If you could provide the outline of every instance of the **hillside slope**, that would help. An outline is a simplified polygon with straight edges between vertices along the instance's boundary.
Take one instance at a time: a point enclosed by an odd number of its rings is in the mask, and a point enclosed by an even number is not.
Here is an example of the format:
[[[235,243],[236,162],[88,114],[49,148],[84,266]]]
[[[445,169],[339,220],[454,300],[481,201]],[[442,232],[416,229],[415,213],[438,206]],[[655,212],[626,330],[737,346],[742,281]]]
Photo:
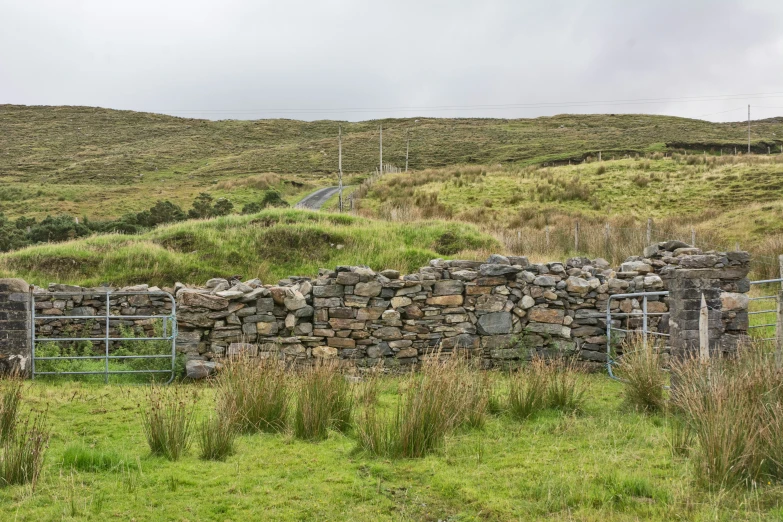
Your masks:
[[[236,120],[216,121],[180,118],[156,114],[83,107],[44,107],[0,105],[0,176],[20,181],[83,182],[111,184],[129,184],[140,174],[170,171],[174,178],[190,176],[207,178],[270,171],[280,173],[335,172],[337,160],[336,136],[338,123],[343,127],[344,150],[343,167],[346,172],[365,173],[377,166],[378,124],[384,124],[384,160],[404,165],[406,131],[411,134],[410,165],[417,169],[468,163],[536,162],[577,157],[597,151],[659,150],[667,146],[698,149],[723,146],[728,150],[745,145],[747,139],[745,123],[717,123],[673,117],[644,115],[565,115],[527,119],[465,119],[409,118],[359,122],[272,120],[240,121]],[[753,123],[753,145],[763,152],[783,139],[783,119],[770,119]]]

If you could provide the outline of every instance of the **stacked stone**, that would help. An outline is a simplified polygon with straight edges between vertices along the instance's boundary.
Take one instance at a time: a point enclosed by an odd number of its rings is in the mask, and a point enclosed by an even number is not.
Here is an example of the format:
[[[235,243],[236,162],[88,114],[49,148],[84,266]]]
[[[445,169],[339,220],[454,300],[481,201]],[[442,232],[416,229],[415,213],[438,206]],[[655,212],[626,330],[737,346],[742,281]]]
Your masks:
[[[106,304],[105,293],[110,290],[116,292],[141,292],[137,294],[127,295],[116,294],[110,296],[109,303],[110,315],[117,316],[166,315],[171,313],[172,304],[170,300],[155,292],[161,292],[159,288],[146,285],[137,285],[116,289],[107,287],[87,288],[72,285],[50,284],[46,290],[39,288],[34,289],[35,298],[36,332],[39,337],[101,337],[105,335],[106,325],[102,319],[106,314]],[[122,329],[131,330],[136,335],[153,336],[155,328],[155,319],[127,319],[118,318],[109,320],[109,337],[121,337]],[[80,320],[60,319],[61,316],[95,317],[95,320]],[[97,345],[103,341],[94,341]]]
[[[696,249],[691,253],[677,255],[677,262],[663,271],[662,275],[668,283],[672,305],[671,310],[672,355],[679,357],[699,352],[699,317],[703,295],[708,311],[709,351],[714,354],[733,352],[747,336],[749,299],[747,295],[750,285],[747,277],[750,267],[750,255],[746,252],[730,252],[702,251]]]
[[[308,278],[288,278],[273,286],[265,287],[256,279],[245,282],[236,280],[210,279],[204,289],[179,288],[176,295],[179,302],[178,318],[181,327],[178,338],[178,343],[191,359],[209,359],[215,356],[226,356],[243,355],[280,358],[295,362],[307,359],[311,354],[312,348],[321,345],[321,339],[312,336],[313,326],[312,285]]]
[[[29,298],[29,285],[21,279],[0,279],[0,376],[26,371],[28,353],[27,340],[29,336],[30,321]]]
[[[419,340],[415,332],[402,329],[402,316],[422,292],[422,285],[412,278],[402,280],[398,271],[385,270],[378,274],[369,268],[361,266],[338,266],[335,271],[321,270],[313,288],[315,312],[313,336],[324,338],[325,344],[318,351],[321,356],[355,360],[359,365],[374,365],[386,357],[392,357],[395,364],[405,364],[417,361]]]

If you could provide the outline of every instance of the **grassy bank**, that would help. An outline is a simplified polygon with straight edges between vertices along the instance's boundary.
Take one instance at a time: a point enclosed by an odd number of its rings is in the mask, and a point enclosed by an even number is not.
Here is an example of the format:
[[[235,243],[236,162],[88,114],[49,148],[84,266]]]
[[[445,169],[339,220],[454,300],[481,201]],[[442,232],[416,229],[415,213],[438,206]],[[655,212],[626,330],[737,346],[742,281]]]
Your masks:
[[[506,414],[491,415],[483,429],[461,429],[446,438],[445,447],[424,458],[395,460],[374,457],[357,450],[356,434],[331,432],[321,443],[304,442],[287,433],[240,435],[236,454],[221,462],[199,460],[196,447],[175,463],[150,454],[141,428],[139,405],[145,402],[142,387],[108,387],[74,383],[30,384],[24,392],[23,414],[30,409],[48,409],[53,432],[42,475],[34,491],[28,486],[0,487],[0,518],[7,520],[165,520],[178,519],[201,520],[544,520],[776,520],[782,515],[783,489],[779,484],[756,489],[706,490],[699,486],[688,458],[673,455],[670,446],[671,428],[663,415],[633,413],[621,405],[621,385],[600,375],[585,377],[589,386],[582,414],[570,414],[548,411],[522,422]],[[196,419],[204,418],[214,406],[213,388],[189,385],[180,390],[197,401]],[[399,397],[399,380],[382,380],[377,403],[391,411]]]
[[[579,252],[620,262],[630,255],[638,255],[647,244],[647,223],[651,220],[650,241],[678,239],[688,242],[695,236],[697,245],[705,249],[733,250],[737,245],[754,253],[758,263],[769,261],[769,269],[756,265],[760,276],[777,273],[777,257],[783,244],[783,156],[731,156],[677,155],[665,158],[660,153],[649,157],[585,163],[555,167],[467,166],[428,170],[406,174],[389,174],[374,184],[360,204],[363,214],[406,223],[420,219],[445,219],[478,224],[501,238],[507,250],[544,259],[563,257],[575,253],[575,226],[579,225]]]
[[[117,285],[136,283],[171,285],[177,281],[201,283],[212,277],[240,275],[244,278],[260,277],[266,283],[291,275],[317,275],[318,268],[347,264],[366,264],[376,269],[393,268],[408,272],[426,264],[431,258],[447,256],[485,257],[487,252],[501,248],[497,241],[471,225],[438,221],[411,223],[388,223],[354,216],[293,210],[268,210],[255,215],[243,216],[234,215],[212,220],[188,221],[161,227],[147,233],[133,236],[113,234],[26,248],[0,256],[0,272],[5,276],[23,277],[30,282],[43,285],[54,282],[96,285],[106,282]]]

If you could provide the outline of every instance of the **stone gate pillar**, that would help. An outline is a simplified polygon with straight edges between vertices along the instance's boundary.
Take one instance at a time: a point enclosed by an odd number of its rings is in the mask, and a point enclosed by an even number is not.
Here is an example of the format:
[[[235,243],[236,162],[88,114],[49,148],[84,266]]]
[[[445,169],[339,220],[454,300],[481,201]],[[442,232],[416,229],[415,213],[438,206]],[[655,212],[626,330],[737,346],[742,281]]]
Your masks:
[[[709,253],[679,256],[679,264],[667,267],[660,275],[668,281],[670,314],[671,353],[673,357],[699,356],[699,317],[702,293],[708,306],[710,355],[716,355],[734,351],[740,341],[747,336],[748,324],[748,292],[750,287],[748,279],[750,257],[747,252]]]
[[[31,352],[31,319],[29,285],[21,279],[0,279],[0,375],[16,371],[25,372],[29,371],[29,363]]]

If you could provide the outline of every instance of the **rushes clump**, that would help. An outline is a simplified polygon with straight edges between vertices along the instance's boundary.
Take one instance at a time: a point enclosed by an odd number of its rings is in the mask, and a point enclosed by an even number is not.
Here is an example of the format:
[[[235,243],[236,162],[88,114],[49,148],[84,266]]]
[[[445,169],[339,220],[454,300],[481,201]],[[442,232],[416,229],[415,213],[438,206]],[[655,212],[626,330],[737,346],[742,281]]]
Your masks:
[[[0,380],[0,440],[6,440],[13,436],[17,420],[18,407],[21,401],[22,393],[22,379],[15,377],[10,377],[12,378]]]
[[[623,392],[625,401],[628,405],[637,410],[652,412],[662,411],[665,404],[664,394],[665,378],[662,370],[661,351],[662,345],[648,338],[646,343],[644,337],[634,337],[626,345],[626,350],[620,360],[617,368],[618,374],[624,382]]]
[[[508,408],[510,415],[519,420],[525,420],[545,408],[546,404],[547,382],[546,364],[543,359],[535,357],[528,367],[510,375],[509,379]]]
[[[581,373],[574,359],[556,358],[546,366],[546,373],[548,381],[546,401],[548,407],[570,413],[580,411],[584,403],[584,396],[586,389],[581,378]]]
[[[141,410],[141,417],[143,430],[152,454],[163,456],[172,461],[177,460],[189,450],[192,439],[192,433],[194,409],[194,403],[186,397],[185,391],[177,387],[162,388],[153,384],[148,390],[148,402]]]
[[[218,411],[225,411],[236,430],[242,433],[265,432],[279,432],[286,429],[289,411],[290,394],[284,366],[277,361],[263,360],[247,357],[240,357],[230,361],[217,377],[217,403]]]
[[[493,376],[488,372],[481,371],[467,359],[458,356],[455,365],[455,377],[459,385],[457,402],[456,406],[461,412],[459,424],[465,427],[473,429],[483,429],[486,424],[490,410],[490,404],[493,398],[494,382]]]
[[[204,460],[214,460],[223,461],[229,456],[235,453],[236,430],[231,417],[221,412],[207,418],[199,425],[198,432],[198,436],[200,444],[200,458]]]
[[[783,478],[783,443],[779,440],[783,425],[783,372],[775,366],[774,354],[767,352],[762,345],[741,348],[736,357],[719,359],[703,362],[693,357],[672,363],[672,390],[671,397],[673,409],[686,422],[695,442],[692,454],[699,481],[708,486],[727,487],[756,484],[761,478],[778,481]]]
[[[508,400],[508,409],[512,416],[520,420],[526,419],[544,409],[549,408],[571,413],[581,410],[586,389],[584,382],[581,378],[581,373],[574,360],[562,358],[546,359],[536,356],[531,360],[530,364],[519,372],[510,376]]]
[[[464,371],[458,358],[452,357],[443,362],[437,356],[424,363],[420,372],[410,374],[402,384],[397,406],[392,413],[382,414],[374,407],[366,407],[357,425],[359,445],[362,449],[377,455],[393,458],[421,458],[443,446],[447,434],[461,424],[475,422],[475,417],[471,420],[463,401],[470,386],[464,386],[459,379]],[[486,410],[489,399],[488,393],[485,399],[481,399],[482,407]]]
[[[350,428],[353,405],[353,394],[350,384],[336,368],[333,364],[325,363],[319,363],[303,371],[298,382],[298,391],[293,426],[294,435],[298,438],[306,440],[322,440],[326,438],[330,427],[340,431],[345,431]]]
[[[0,456],[0,487],[11,485],[30,484],[35,487],[43,465],[45,454],[50,436],[50,431],[46,423],[46,413],[39,413],[28,417],[24,424],[16,427],[11,436],[3,439],[2,444],[2,452]]]

